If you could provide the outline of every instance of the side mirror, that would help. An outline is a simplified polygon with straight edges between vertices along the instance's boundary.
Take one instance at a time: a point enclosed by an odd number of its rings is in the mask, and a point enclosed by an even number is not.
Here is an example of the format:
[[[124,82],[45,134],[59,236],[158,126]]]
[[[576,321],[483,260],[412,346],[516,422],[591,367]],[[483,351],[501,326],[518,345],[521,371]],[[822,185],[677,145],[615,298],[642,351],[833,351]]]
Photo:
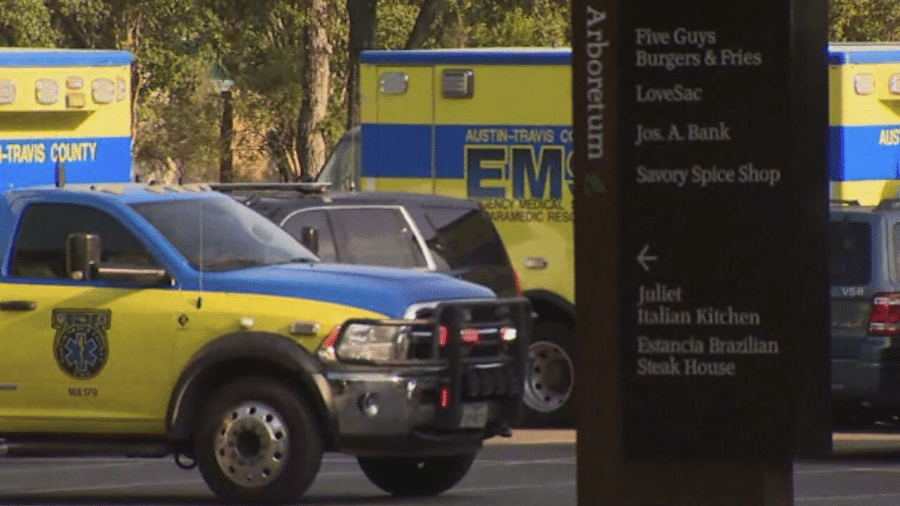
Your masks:
[[[303,227],[301,230],[301,242],[304,246],[315,254],[318,255],[319,246],[318,229],[311,227]]]
[[[99,280],[128,283],[144,286],[157,286],[172,283],[172,279],[164,269],[156,267],[100,263],[101,253],[101,243],[99,235],[86,233],[72,233],[67,237],[66,254],[66,273],[69,278],[77,280]]]
[[[67,237],[66,252],[66,274],[70,279],[83,280],[88,280],[92,279],[94,268],[99,264],[101,249],[100,238],[97,234],[81,233],[72,233]]]

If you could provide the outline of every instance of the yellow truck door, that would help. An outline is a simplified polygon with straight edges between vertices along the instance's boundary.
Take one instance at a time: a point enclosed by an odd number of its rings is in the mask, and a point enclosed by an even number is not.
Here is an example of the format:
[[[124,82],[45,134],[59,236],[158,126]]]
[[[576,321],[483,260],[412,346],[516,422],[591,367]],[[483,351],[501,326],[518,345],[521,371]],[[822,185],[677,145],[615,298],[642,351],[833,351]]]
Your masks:
[[[155,261],[137,238],[113,217],[98,209],[56,203],[49,205],[34,204],[26,208],[11,259],[9,277],[0,283],[0,345],[5,350],[0,356],[0,414],[7,422],[6,426],[15,431],[65,430],[82,433],[163,433],[165,412],[174,374],[171,370],[174,333],[178,324],[174,309],[173,289],[115,285],[107,282],[73,280],[65,271],[65,239],[72,231],[98,233],[104,243],[104,261],[152,266]]]

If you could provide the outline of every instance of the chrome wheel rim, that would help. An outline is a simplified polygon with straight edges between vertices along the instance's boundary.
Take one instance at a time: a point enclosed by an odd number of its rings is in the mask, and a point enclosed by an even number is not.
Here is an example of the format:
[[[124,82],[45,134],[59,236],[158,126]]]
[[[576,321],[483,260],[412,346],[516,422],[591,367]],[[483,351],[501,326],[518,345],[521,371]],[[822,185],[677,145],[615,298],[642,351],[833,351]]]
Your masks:
[[[572,359],[563,348],[551,342],[545,341],[540,341],[532,344],[529,348],[529,366],[523,399],[526,406],[538,412],[547,413],[557,410],[568,400],[572,393],[574,382],[574,369]]]
[[[230,409],[225,415],[217,431],[214,446],[217,462],[223,472],[232,482],[245,487],[258,487],[267,485],[276,479],[282,471],[288,456],[289,436],[286,422],[274,408],[261,402],[244,402]]]

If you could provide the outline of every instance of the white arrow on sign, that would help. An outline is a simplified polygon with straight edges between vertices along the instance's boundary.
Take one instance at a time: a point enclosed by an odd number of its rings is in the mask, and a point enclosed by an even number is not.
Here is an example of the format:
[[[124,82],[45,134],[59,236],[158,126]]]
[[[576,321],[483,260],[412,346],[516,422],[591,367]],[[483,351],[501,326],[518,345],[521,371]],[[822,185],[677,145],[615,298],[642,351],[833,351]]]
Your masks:
[[[658,256],[654,255],[648,255],[649,244],[645,244],[641,251],[637,256],[637,260],[646,272],[650,270],[647,262],[656,261]]]

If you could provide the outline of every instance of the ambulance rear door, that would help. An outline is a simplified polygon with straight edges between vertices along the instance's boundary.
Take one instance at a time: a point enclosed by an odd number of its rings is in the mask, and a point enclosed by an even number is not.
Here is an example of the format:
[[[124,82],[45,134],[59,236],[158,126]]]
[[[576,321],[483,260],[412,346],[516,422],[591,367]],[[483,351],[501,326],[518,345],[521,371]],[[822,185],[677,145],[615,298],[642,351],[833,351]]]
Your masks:
[[[362,89],[375,93],[362,96],[361,121],[363,190],[399,191],[423,193],[433,193],[436,167],[434,144],[435,135],[433,98],[434,92],[434,73],[432,65],[417,63],[413,53],[405,55],[401,52],[395,52],[387,63],[364,66],[361,70]]]

